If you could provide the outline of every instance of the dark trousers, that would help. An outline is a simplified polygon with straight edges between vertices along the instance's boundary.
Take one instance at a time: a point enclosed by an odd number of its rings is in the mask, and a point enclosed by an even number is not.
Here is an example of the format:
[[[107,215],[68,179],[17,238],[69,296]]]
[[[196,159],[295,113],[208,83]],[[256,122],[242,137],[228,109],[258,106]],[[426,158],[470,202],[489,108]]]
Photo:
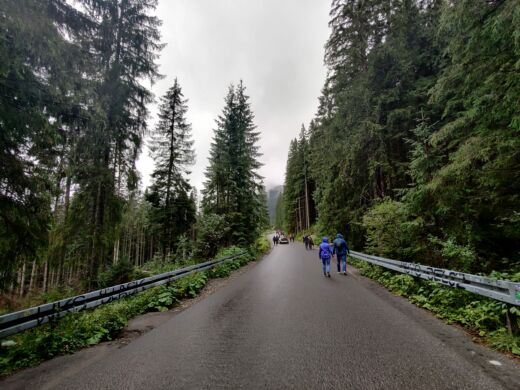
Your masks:
[[[345,254],[343,255],[337,255],[337,271],[339,272],[344,271],[342,272],[346,272],[346,259],[347,255]]]

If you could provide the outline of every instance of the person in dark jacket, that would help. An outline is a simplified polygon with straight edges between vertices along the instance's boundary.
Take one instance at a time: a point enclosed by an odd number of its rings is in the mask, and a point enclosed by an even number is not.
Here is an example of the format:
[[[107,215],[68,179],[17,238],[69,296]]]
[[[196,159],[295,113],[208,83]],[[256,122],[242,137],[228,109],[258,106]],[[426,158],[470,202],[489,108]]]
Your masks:
[[[312,250],[313,248],[314,243],[311,235],[309,235],[308,238],[308,244],[309,250]]]
[[[347,243],[343,237],[339,232],[333,242],[333,253],[337,258],[337,271],[339,274],[342,270],[344,275],[347,275],[346,268],[347,255],[349,254],[349,249]]]
[[[328,276],[330,279],[330,263],[333,253],[330,245],[328,241],[328,237],[323,237],[322,242],[319,247],[319,257],[322,261],[323,266],[323,270],[324,276]]]
[[[305,245],[305,249],[308,250],[309,244],[308,240],[308,236],[306,235],[303,236],[303,241]]]

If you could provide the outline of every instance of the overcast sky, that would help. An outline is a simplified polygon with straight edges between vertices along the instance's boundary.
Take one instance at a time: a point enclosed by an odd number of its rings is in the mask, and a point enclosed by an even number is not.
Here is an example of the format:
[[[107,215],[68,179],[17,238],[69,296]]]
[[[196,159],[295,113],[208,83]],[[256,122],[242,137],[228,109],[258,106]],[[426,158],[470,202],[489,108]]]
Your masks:
[[[162,20],[162,41],[168,45],[163,49],[159,62],[161,71],[166,77],[155,84],[152,89],[156,97],[162,96],[177,77],[188,103],[188,119],[191,123],[197,160],[192,169],[191,184],[201,190],[216,118],[221,113],[229,84],[243,79],[256,117],[256,124],[261,134],[261,160],[264,165],[259,173],[264,177],[267,188],[283,183],[286,160],[290,140],[298,135],[302,123],[308,124],[316,112],[319,96],[325,76],[325,69],[323,65],[323,47],[330,31],[327,24],[330,0],[160,0],[157,14]],[[153,164],[146,147],[137,165],[141,173],[144,187],[149,185]],[[155,105],[151,109],[150,128],[155,124],[156,110]]]

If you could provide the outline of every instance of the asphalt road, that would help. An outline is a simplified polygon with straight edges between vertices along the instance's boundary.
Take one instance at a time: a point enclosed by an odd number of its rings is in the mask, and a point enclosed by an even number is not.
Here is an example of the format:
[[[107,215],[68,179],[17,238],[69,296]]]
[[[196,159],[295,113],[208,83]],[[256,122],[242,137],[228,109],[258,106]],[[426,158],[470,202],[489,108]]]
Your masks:
[[[208,389],[212,388],[275,389],[279,388],[314,389],[520,389],[520,365],[499,354],[477,345],[462,331],[444,324],[426,312],[391,294],[376,284],[354,273],[344,276],[333,272],[331,279],[323,277],[316,250],[306,251],[301,243],[277,246],[257,265],[205,299],[176,315],[158,327],[120,348],[103,353],[95,359],[75,362],[76,368],[60,371],[59,365],[44,365],[16,375],[0,383],[0,388],[24,388],[89,389]]]

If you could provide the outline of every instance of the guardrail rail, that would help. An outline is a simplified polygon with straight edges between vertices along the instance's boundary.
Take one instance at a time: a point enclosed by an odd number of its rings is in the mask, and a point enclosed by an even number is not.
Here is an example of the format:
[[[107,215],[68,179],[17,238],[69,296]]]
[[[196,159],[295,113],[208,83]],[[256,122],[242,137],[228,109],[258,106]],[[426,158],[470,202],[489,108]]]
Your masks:
[[[197,272],[203,271],[218,265],[242,256],[247,252],[241,252],[236,254],[219,259],[213,260],[164,273],[117,285],[101,289],[76,296],[7,314],[0,316],[0,339],[4,338],[62,317],[68,314],[92,308],[139,293],[150,288],[162,285]]]
[[[377,256],[351,251],[350,255],[355,258],[395,271],[412,276],[439,283],[450,287],[463,289],[473,293],[504,302],[511,305],[520,306],[520,283],[504,280],[497,280],[486,277],[418,264],[388,259]]]

